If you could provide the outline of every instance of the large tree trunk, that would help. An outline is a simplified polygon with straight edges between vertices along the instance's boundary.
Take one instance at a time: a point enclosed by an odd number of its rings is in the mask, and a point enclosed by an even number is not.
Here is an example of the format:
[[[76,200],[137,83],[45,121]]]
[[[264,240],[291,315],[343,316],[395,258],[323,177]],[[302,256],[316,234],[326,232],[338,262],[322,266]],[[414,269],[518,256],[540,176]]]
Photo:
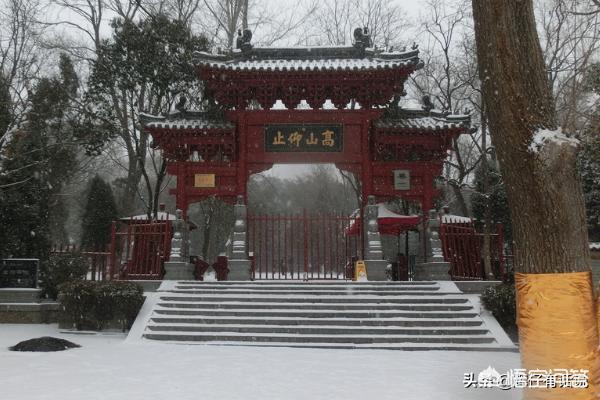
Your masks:
[[[517,271],[532,273],[590,271],[585,220],[585,210],[580,182],[575,167],[575,149],[571,146],[549,146],[538,153],[529,150],[533,134],[540,128],[554,129],[556,125],[552,96],[537,34],[531,1],[506,0],[480,1],[474,0],[473,5],[479,66],[491,133],[506,184],[508,198],[514,224],[514,235],[518,253]]]
[[[522,364],[524,369],[587,369],[596,372],[598,336],[594,312],[585,211],[580,181],[575,168],[576,148],[569,139],[551,140],[536,151],[532,149],[532,140],[541,129],[556,129],[553,101],[536,29],[532,0],[472,0],[479,70],[492,140],[496,148],[506,187],[513,224],[516,253],[516,280],[519,334]],[[596,391],[593,385],[588,389],[534,389],[526,391],[525,399],[592,399]]]

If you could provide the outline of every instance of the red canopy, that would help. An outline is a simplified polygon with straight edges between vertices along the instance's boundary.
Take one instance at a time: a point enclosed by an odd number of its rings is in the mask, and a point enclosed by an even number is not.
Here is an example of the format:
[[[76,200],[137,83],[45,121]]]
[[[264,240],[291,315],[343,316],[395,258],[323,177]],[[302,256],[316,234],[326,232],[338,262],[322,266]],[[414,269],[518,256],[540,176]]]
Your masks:
[[[415,227],[421,222],[421,217],[417,215],[403,215],[391,212],[384,204],[380,203],[378,204],[378,225],[380,234],[389,235],[398,235]],[[354,218],[345,232],[348,236],[360,234],[361,222],[357,211],[351,215]]]

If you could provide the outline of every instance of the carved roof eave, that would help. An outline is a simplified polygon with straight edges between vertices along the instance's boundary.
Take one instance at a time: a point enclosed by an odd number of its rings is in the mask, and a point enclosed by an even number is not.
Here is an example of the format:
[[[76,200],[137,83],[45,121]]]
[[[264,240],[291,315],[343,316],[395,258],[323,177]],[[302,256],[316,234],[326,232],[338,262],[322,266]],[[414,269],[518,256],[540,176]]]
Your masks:
[[[399,109],[395,111],[391,112],[374,122],[374,129],[379,132],[384,132],[390,134],[405,135],[434,134],[457,136],[468,132],[471,127],[471,115],[455,115],[435,110]]]
[[[180,134],[196,133],[201,132],[224,133],[232,133],[236,130],[234,124],[221,118],[217,118],[204,112],[178,111],[165,116],[158,116],[142,113],[140,113],[140,121],[144,129],[153,132],[166,132]]]

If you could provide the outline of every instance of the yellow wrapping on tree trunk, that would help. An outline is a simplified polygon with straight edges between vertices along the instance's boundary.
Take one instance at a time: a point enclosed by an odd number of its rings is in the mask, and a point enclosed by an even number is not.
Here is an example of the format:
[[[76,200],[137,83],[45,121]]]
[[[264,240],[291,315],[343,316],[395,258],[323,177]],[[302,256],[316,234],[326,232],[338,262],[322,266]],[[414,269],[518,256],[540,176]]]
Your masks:
[[[591,272],[544,274],[515,274],[517,297],[517,321],[519,332],[522,367],[527,370],[543,370],[555,375],[558,369],[556,388],[525,388],[525,399],[554,400],[583,400],[596,399],[598,395],[597,375],[599,371],[598,345],[599,341],[593,292]],[[588,389],[572,388],[558,388],[560,381],[564,381],[560,374],[562,370],[588,370],[589,384]]]

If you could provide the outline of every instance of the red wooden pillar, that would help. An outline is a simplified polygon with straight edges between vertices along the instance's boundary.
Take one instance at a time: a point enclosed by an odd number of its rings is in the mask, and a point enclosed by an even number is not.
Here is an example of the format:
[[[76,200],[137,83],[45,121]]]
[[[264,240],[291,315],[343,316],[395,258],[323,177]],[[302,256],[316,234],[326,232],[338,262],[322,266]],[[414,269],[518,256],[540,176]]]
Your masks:
[[[373,194],[373,177],[372,152],[370,144],[370,136],[371,120],[373,117],[370,113],[366,112],[363,115],[361,126],[361,136],[362,158],[362,169],[361,167],[362,180],[361,184],[362,188],[362,209],[367,203],[367,199],[369,195]]]
[[[236,116],[237,133],[237,143],[238,145],[237,150],[238,154],[237,171],[237,195],[244,195],[244,203],[247,204],[247,181],[248,177],[247,156],[247,113],[242,111],[233,114]]]
[[[111,236],[110,253],[110,257],[107,276],[103,277],[104,280],[112,280],[114,272],[117,270],[116,265],[116,259],[117,261],[116,255],[117,225],[117,221],[113,221],[111,227]]]
[[[187,186],[188,182],[189,168],[188,163],[178,163],[177,170],[177,185],[176,204],[176,208],[182,210],[183,218],[185,220],[187,220],[187,214],[189,205],[188,192]]]
[[[428,215],[429,211],[433,208],[433,203],[434,191],[432,171],[428,169],[424,172],[423,179],[423,195],[422,206],[424,215]]]

